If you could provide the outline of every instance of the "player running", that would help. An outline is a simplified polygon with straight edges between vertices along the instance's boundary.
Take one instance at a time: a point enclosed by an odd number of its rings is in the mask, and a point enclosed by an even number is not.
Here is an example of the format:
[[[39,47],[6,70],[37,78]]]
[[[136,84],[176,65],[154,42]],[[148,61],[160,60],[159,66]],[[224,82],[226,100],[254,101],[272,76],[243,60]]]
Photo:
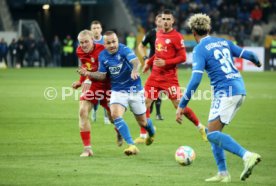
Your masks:
[[[88,76],[94,79],[103,80],[108,76],[110,77],[111,81],[111,94],[110,103],[111,115],[115,125],[117,129],[123,137],[129,146],[123,151],[127,155],[135,155],[139,152],[138,148],[134,144],[128,126],[124,120],[123,116],[129,104],[130,109],[133,113],[137,122],[141,127],[145,128],[149,135],[146,140],[146,145],[150,145],[154,139],[155,131],[151,120],[146,118],[146,110],[144,94],[139,73],[140,62],[132,50],[126,46],[118,43],[118,38],[116,34],[112,31],[107,31],[104,35],[104,42],[105,50],[101,52],[99,57],[100,65],[98,72],[90,72],[82,68],[78,70],[81,75]]]
[[[99,81],[95,79],[85,76],[80,76],[80,79],[72,84],[73,89],[77,89],[83,85],[82,93],[80,97],[79,120],[80,133],[81,137],[84,147],[84,152],[79,156],[84,157],[93,156],[93,153],[91,145],[90,135],[91,127],[89,119],[89,113],[94,106],[99,103],[107,110],[110,116],[110,110],[108,104],[107,97],[108,97],[107,93],[110,89],[110,83],[109,78],[103,81]],[[99,44],[94,44],[92,39],[92,35],[91,31],[87,30],[82,30],[78,35],[79,46],[76,51],[78,57],[82,63],[82,67],[90,71],[97,71],[99,65],[98,60],[98,56],[101,51],[104,50],[104,46]],[[122,138],[117,130],[117,140],[118,146],[122,146]]]
[[[174,19],[173,14],[170,10],[164,10],[161,14],[163,26],[162,24],[163,29],[157,32],[155,44],[155,53],[145,65],[142,72],[146,72],[152,65],[152,71],[146,82],[145,87],[146,96],[147,116],[148,118],[150,115],[149,111],[151,103],[159,97],[161,93],[166,93],[169,98],[172,102],[176,109],[178,105],[181,97],[181,91],[179,85],[177,74],[177,65],[181,63],[186,61],[186,53],[185,49],[184,42],[182,35],[173,28]],[[207,141],[204,124],[203,126],[197,117],[190,107],[186,107],[184,111],[184,115],[197,127],[204,141]],[[143,143],[145,139],[141,138],[142,134],[146,132],[141,129],[140,139],[134,140],[138,143]]]

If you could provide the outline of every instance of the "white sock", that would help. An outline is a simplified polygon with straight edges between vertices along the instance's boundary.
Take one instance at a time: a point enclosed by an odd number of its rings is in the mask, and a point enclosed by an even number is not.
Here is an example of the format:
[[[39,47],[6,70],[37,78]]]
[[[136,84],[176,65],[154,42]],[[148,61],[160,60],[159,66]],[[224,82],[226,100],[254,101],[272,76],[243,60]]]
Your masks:
[[[225,176],[229,175],[228,171],[221,171],[220,170],[219,175],[224,176]]]
[[[246,151],[243,157],[241,158],[245,161],[248,157],[252,156],[252,153],[250,151]]]
[[[203,126],[200,122],[197,127],[198,130],[202,128]]]
[[[140,134],[140,137],[145,139],[147,136],[147,134]]]

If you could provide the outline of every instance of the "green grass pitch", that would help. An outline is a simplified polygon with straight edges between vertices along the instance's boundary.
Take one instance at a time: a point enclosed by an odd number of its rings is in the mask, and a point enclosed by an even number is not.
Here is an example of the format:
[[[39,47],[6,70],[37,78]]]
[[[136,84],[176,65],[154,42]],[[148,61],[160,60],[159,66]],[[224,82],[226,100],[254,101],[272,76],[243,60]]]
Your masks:
[[[175,122],[175,110],[169,100],[163,101],[162,106],[162,111],[165,121],[155,121],[155,110],[152,118],[157,128],[157,133],[154,144],[150,146],[138,145],[141,154],[129,158],[122,153],[126,145],[120,148],[115,145],[115,133],[112,125],[103,125],[103,109],[99,108],[97,122],[92,124],[92,139],[94,158],[79,158],[82,148],[78,126],[78,92],[71,92],[70,85],[79,78],[74,68],[60,69],[34,69],[14,69],[0,70],[0,185],[78,185],[109,186],[118,185],[135,186],[208,185],[223,185],[205,183],[204,179],[214,175],[217,171],[209,143],[202,142],[199,134],[193,125],[186,118],[181,126]],[[230,173],[233,181],[228,185],[245,185],[264,186],[276,184],[275,174],[276,170],[276,147],[275,143],[276,129],[276,73],[270,72],[259,73],[243,72],[243,76],[247,90],[247,99],[232,122],[224,131],[232,136],[241,144],[248,149],[260,153],[263,160],[254,170],[252,176],[245,182],[238,180],[243,168],[243,163],[241,159],[227,152],[227,160]],[[175,150],[181,145],[189,145],[196,151],[196,159],[191,166],[184,167],[177,164],[174,159]],[[206,124],[211,100],[192,100],[189,105],[199,117],[202,123]],[[139,128],[129,110],[125,115],[125,119],[129,125],[133,138],[138,136]],[[179,70],[179,78],[182,86],[187,85],[190,75],[190,70]],[[47,87],[54,87],[57,91],[57,97],[53,100],[47,100],[45,96],[52,96],[53,92],[43,95]],[[206,73],[198,90],[208,90],[210,85]],[[62,90],[67,96],[62,97]],[[143,75],[144,83],[147,75]]]

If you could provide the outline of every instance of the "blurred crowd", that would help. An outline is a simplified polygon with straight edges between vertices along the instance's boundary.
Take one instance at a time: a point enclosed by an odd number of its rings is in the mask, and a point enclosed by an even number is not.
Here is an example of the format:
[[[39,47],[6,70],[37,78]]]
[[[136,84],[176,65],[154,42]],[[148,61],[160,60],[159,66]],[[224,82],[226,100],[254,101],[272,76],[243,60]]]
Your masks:
[[[22,67],[57,67],[76,66],[78,65],[78,61],[75,55],[75,50],[78,44],[72,39],[70,35],[67,35],[65,39],[61,41],[58,36],[54,36],[53,40],[50,45],[43,38],[37,39],[32,35],[26,37],[21,37],[18,39],[12,39],[11,43],[7,43],[4,38],[0,38],[0,63],[5,63],[9,67],[21,68]]]
[[[155,0],[151,1],[141,0],[137,0],[137,3],[143,7],[144,11],[148,12],[147,18],[146,22],[142,20],[143,27],[147,30],[154,27],[154,21],[156,12],[166,7],[175,10],[176,21],[175,25],[177,30],[184,34],[189,34],[190,32],[186,24],[187,18],[191,16],[192,14],[201,12],[209,15],[212,19],[212,31],[218,34],[227,34],[235,37],[238,44],[242,46],[247,45],[246,41],[250,39],[250,44],[255,46],[262,45],[264,34],[262,26],[264,24],[268,24],[270,15],[272,14],[276,7],[276,1],[268,0],[192,0]],[[136,11],[142,11],[142,9],[134,8],[134,15]]]

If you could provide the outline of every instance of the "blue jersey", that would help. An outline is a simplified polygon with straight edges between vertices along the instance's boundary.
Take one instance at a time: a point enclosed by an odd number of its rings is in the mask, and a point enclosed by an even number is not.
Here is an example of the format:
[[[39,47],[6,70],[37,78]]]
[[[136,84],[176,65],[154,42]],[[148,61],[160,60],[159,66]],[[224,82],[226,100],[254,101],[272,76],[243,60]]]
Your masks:
[[[194,48],[193,55],[193,72],[203,73],[204,69],[205,69],[209,77],[211,82],[211,86],[213,87],[215,95],[219,94],[223,94],[224,96],[245,95],[246,93],[243,80],[240,73],[235,67],[233,57],[240,57],[243,50],[235,45],[230,41],[225,39],[208,36],[200,40],[202,41]]]
[[[233,57],[237,57],[246,59],[251,61],[257,65],[260,65],[259,59],[253,52],[247,51],[234,44],[230,41],[220,38],[206,36],[200,40],[199,44],[194,48],[193,55],[193,68],[192,75],[191,79],[183,96],[179,104],[179,107],[182,108],[186,107],[192,95],[196,90],[200,83],[204,69],[207,72],[211,82],[211,86],[213,87],[215,96],[224,96],[245,95],[246,93],[243,80],[239,72],[234,65]]]
[[[98,40],[93,39],[94,43],[98,44],[102,44],[103,46],[104,42],[103,36],[100,36],[102,37]]]
[[[140,77],[134,81],[131,77],[131,73],[133,68],[133,64],[131,62],[132,60],[137,59],[137,57],[131,49],[126,46],[122,44],[119,44],[118,51],[114,54],[110,54],[106,49],[101,52],[99,56],[99,60],[100,64],[99,68],[99,72],[106,73],[107,73],[111,80],[111,90],[118,91],[137,92],[143,89]]]

